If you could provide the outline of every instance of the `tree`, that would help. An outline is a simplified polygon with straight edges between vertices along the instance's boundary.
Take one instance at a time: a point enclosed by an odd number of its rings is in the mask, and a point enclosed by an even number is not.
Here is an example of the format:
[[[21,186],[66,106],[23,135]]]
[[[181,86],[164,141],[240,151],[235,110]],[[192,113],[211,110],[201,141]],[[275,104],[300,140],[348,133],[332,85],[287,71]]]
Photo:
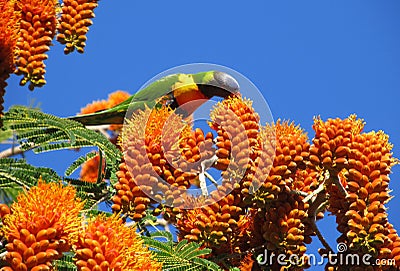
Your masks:
[[[392,225],[388,222],[385,205],[390,199],[388,184],[391,168],[399,161],[391,156],[392,147],[385,132],[363,132],[364,122],[353,115],[345,119],[314,119],[315,136],[310,140],[300,127],[291,122],[260,123],[258,115],[266,112],[255,112],[250,100],[238,96],[220,101],[210,113],[210,133],[203,127],[194,127],[168,106],[137,111],[125,126],[86,127],[78,122],[44,113],[37,109],[15,106],[2,115],[3,135],[16,134],[20,147],[1,153],[5,156],[30,150],[41,152],[96,146],[98,151],[85,154],[72,163],[63,176],[59,176],[51,168],[36,168],[22,159],[0,157],[0,185],[9,192],[24,189],[15,200],[12,193],[4,194],[4,201],[10,205],[0,204],[2,242],[0,263],[4,270],[159,270],[286,270],[302,270],[313,264],[305,248],[316,234],[324,246],[319,252],[326,257],[346,259],[336,264],[329,260],[326,270],[396,270],[400,265],[400,239]],[[0,49],[1,61],[1,88],[3,94],[9,73],[22,74],[21,85],[29,84],[30,90],[44,85],[44,60],[54,38],[65,46],[65,54],[76,50],[82,54],[96,1],[64,1],[60,7],[56,1],[4,1],[0,2],[2,14],[0,25],[2,36]],[[316,220],[322,219],[325,212],[335,214],[342,247],[337,256],[316,227]],[[80,113],[89,113],[113,107],[126,99],[129,94],[117,92],[110,95],[108,100],[93,102]],[[150,231],[152,227],[164,222],[177,228],[179,242],[174,242],[172,234],[164,230]],[[211,192],[204,184],[215,186],[206,169],[216,170],[221,179]],[[82,165],[79,180],[68,177]],[[105,210],[96,209],[102,201],[111,205]],[[191,187],[201,189],[200,195],[190,194]],[[391,264],[370,265],[384,260]]]

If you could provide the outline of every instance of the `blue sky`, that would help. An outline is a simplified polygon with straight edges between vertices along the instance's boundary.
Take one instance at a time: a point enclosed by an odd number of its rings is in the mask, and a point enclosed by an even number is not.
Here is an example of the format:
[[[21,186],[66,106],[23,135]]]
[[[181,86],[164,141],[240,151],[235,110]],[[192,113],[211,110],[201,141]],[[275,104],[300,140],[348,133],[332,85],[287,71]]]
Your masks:
[[[150,78],[169,68],[188,63],[205,62],[223,65],[238,71],[250,79],[262,92],[270,107],[274,118],[290,119],[301,125],[312,138],[313,116],[320,115],[323,119],[339,117],[344,118],[354,113],[367,122],[365,130],[385,130],[394,146],[394,155],[400,158],[400,108],[398,104],[400,95],[400,2],[395,0],[381,1],[340,1],[241,1],[142,1],[120,0],[116,1],[100,1],[93,24],[90,29],[85,53],[64,56],[62,47],[57,44],[52,47],[47,62],[46,86],[33,92],[18,86],[19,78],[13,75],[10,79],[5,98],[5,109],[14,104],[40,104],[43,111],[60,116],[68,116],[79,112],[80,108],[95,99],[104,99],[111,91],[124,90],[133,93]],[[27,155],[28,160],[35,164],[53,167],[62,173],[77,154],[71,152],[61,155],[57,154]],[[399,206],[400,202],[400,165],[393,169],[391,188],[395,197],[389,204],[389,219],[400,230]],[[325,223],[321,223],[322,230],[333,245],[336,235],[332,217]],[[320,245],[315,241],[311,251]],[[317,267],[309,270],[321,270]]]

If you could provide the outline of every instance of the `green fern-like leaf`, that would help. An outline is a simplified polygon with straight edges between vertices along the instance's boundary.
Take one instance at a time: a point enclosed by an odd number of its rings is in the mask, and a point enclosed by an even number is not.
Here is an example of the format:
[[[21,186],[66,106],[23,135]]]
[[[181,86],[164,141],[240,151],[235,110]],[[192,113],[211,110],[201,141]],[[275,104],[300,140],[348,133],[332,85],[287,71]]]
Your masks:
[[[5,125],[15,132],[23,150],[33,149],[35,153],[67,149],[72,149],[93,146],[97,146],[104,156],[108,168],[115,168],[121,157],[121,152],[105,137],[95,131],[85,128],[81,123],[71,120],[61,118],[38,111],[40,110],[19,106],[13,106],[9,111],[5,113],[3,120]],[[89,154],[82,158],[78,158],[67,170],[66,175],[69,175],[92,156]]]
[[[209,249],[200,249],[200,245],[194,242],[187,243],[187,240],[183,240],[176,244],[173,241],[173,237],[171,233],[164,231],[158,231],[153,233],[152,233],[150,237],[141,237],[144,239],[144,243],[155,251],[157,260],[163,263],[163,270],[176,271],[184,270],[185,271],[189,270],[198,271],[212,270],[216,271],[221,270],[218,265],[206,259],[200,257],[208,254],[212,251]],[[157,240],[156,238],[160,239],[165,239],[165,241]]]
[[[67,178],[68,177],[64,178],[64,181],[76,187],[77,191],[81,191],[86,193],[90,193],[97,194],[105,192],[106,187],[106,183],[105,182],[99,183],[92,183],[84,181],[83,181],[79,179]]]
[[[109,198],[110,193],[105,182],[95,183],[91,183],[80,180],[68,178],[63,178],[57,175],[55,171],[49,168],[39,167],[35,167],[27,163],[25,159],[4,158],[0,158],[0,186],[1,190],[0,195],[1,202],[8,202],[14,199],[16,195],[20,192],[22,187],[29,188],[37,184],[40,177],[47,182],[55,181],[56,182],[62,180],[66,183],[75,187],[77,191],[77,196],[83,200],[86,200],[85,205],[86,210],[92,209],[99,203]]]
[[[75,264],[72,256],[70,255],[63,255],[63,256],[61,259],[53,261],[53,263],[58,271],[75,271],[77,270],[77,266]]]
[[[63,181],[75,187],[77,192],[77,197],[78,197],[85,201],[84,210],[91,210],[95,208],[99,203],[104,201],[108,199],[110,195],[106,182],[94,183],[86,182],[78,179],[74,179],[65,177]]]
[[[13,132],[12,131],[9,127],[7,127],[3,126],[0,130],[0,142],[1,142],[12,139]]]
[[[100,215],[106,215],[104,216],[109,217],[113,215],[113,213],[105,211],[99,210],[91,210],[86,213],[87,216],[92,217]]]
[[[15,184],[10,185],[6,185],[6,187],[2,187],[4,186],[0,185],[0,202],[8,204],[13,202],[17,198],[18,194],[22,192],[23,191],[21,187]]]
[[[90,152],[85,155],[80,157],[73,162],[65,172],[65,175],[70,176],[76,170],[84,163],[98,155],[98,154],[94,152]]]
[[[17,195],[22,191],[22,188],[29,188],[34,185],[36,185],[39,178],[41,177],[47,181],[59,181],[60,177],[52,169],[40,167],[35,167],[26,163],[25,159],[0,158],[0,202],[10,203],[15,200]]]
[[[25,159],[0,158],[0,187],[5,188],[10,187],[14,187],[15,183],[21,187],[25,187],[28,188],[32,186],[37,184],[38,179],[41,177],[47,181],[56,181],[61,179],[54,170],[48,168],[40,167],[35,167],[26,163]]]

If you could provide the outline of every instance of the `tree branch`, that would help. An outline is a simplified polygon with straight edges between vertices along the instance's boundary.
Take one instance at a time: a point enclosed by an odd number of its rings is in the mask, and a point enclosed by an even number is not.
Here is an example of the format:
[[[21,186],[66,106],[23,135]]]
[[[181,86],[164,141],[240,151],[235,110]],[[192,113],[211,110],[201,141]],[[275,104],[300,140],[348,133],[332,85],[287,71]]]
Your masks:
[[[9,157],[20,154],[24,153],[24,150],[22,150],[21,146],[14,146],[1,152],[0,153],[0,158],[4,158]]]

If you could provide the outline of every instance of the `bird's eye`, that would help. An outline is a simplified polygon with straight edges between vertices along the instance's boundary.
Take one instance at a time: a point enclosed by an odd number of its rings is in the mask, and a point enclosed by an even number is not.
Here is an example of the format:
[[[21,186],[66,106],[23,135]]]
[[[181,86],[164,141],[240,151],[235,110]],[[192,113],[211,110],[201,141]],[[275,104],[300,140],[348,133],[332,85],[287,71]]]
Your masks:
[[[214,74],[214,78],[220,87],[233,93],[237,93],[239,90],[239,85],[238,83],[233,77],[226,73],[217,71]]]

